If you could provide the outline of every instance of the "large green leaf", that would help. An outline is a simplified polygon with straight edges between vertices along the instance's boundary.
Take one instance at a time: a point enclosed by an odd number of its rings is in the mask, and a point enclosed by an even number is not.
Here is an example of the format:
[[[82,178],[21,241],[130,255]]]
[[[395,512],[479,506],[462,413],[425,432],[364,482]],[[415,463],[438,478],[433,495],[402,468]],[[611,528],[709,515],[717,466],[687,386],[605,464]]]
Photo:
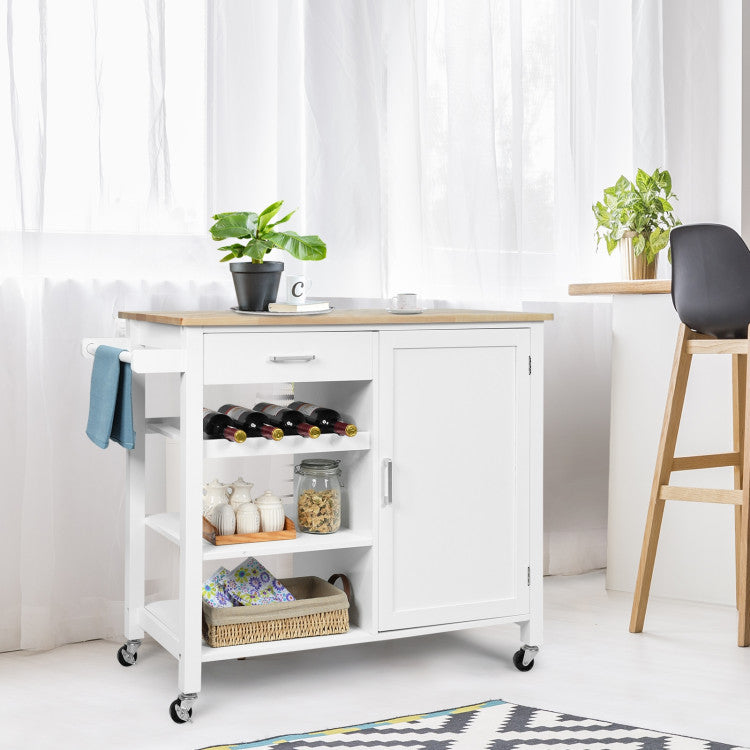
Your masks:
[[[662,190],[663,190],[666,197],[669,198],[671,194],[671,189],[672,185],[670,173],[666,170],[658,171],[658,177],[655,177],[657,183]]]
[[[636,184],[638,188],[642,191],[646,191],[652,189],[656,186],[654,181],[651,176],[646,173],[643,169],[638,169],[636,177]]]
[[[640,255],[644,251],[646,243],[645,238],[640,233],[633,238],[633,251],[636,256]]]
[[[266,239],[275,245],[286,250],[294,257],[301,260],[320,260],[326,257],[327,249],[325,243],[317,236],[313,235],[305,236],[301,236],[291,230],[287,232],[277,232],[266,235]]]
[[[278,225],[286,222],[296,213],[296,209],[291,212],[272,224],[267,224],[266,229],[270,229]]]
[[[650,238],[650,244],[654,256],[666,247],[669,242],[670,232],[661,229],[658,227],[652,231]]]
[[[246,255],[257,261],[262,261],[265,255],[273,246],[269,242],[256,238],[249,241],[244,255]]]
[[[259,233],[263,231],[268,223],[279,211],[283,201],[277,201],[261,211],[258,218],[258,227]]]
[[[210,229],[211,234],[213,239],[218,241],[230,238],[248,238],[252,236],[256,228],[258,221],[258,215],[251,212],[229,212],[231,213],[218,214],[213,217],[218,220]]]
[[[243,256],[245,250],[245,246],[240,243],[236,243],[220,247],[218,250],[221,251],[229,252],[229,255],[227,255],[220,260],[223,262],[229,260],[233,258],[239,258]]]
[[[629,189],[631,186],[630,182],[623,174],[617,181],[614,187],[618,192],[623,192]]]

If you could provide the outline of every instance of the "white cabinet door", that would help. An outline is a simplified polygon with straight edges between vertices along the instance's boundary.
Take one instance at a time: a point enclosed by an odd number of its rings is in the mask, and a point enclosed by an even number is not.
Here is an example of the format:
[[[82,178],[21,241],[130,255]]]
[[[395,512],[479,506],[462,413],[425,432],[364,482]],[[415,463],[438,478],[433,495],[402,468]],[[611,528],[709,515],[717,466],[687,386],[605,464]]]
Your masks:
[[[419,331],[388,331],[380,333],[380,426],[379,455],[382,469],[379,541],[379,629],[390,630],[521,614],[529,611],[527,572],[529,557],[529,372],[530,333],[528,329],[463,329]]]

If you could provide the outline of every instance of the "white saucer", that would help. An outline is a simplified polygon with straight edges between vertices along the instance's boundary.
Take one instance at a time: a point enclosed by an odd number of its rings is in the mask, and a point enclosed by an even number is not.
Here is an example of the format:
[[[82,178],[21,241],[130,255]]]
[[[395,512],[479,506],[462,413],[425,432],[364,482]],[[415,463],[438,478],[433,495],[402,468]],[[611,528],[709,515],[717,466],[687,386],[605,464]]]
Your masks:
[[[394,309],[388,308],[386,311],[389,313],[399,315],[409,315],[420,314],[425,311],[423,308],[405,309]]]
[[[256,311],[247,311],[241,310],[237,307],[231,307],[230,309],[234,312],[241,314],[278,317],[291,316],[301,316],[320,315],[327,314],[335,309],[332,305],[328,310],[307,311],[299,312],[300,311],[286,312]]]

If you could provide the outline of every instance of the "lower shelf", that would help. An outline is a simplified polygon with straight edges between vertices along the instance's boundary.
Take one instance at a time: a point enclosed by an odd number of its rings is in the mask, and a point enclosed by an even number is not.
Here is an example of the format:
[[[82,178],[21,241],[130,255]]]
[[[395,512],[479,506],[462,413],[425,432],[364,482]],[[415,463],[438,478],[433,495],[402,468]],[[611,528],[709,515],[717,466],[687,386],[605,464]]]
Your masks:
[[[213,648],[201,643],[201,662],[208,662],[347,645],[403,638],[412,636],[425,635],[499,625],[516,624],[531,620],[529,611],[512,616],[451,623],[373,633],[352,625],[347,633],[325,636],[308,637]],[[180,650],[177,635],[180,602],[176,600],[164,600],[147,605],[142,613],[141,624],[145,631],[174,656],[179,659]]]
[[[270,654],[307,650],[360,643],[374,640],[373,636],[362,629],[351,625],[349,632],[340,634],[291,639],[213,648],[203,644],[201,650],[201,660],[207,662]],[[152,603],[146,606],[141,619],[141,625],[155,640],[174,656],[179,654],[177,631],[180,604],[178,600],[165,600]]]
[[[365,631],[354,626],[350,626],[350,630],[346,633],[331,635],[308,637],[213,648],[203,644],[201,652],[201,661],[208,662],[262,655],[264,655],[355,644],[374,640],[372,636]]]

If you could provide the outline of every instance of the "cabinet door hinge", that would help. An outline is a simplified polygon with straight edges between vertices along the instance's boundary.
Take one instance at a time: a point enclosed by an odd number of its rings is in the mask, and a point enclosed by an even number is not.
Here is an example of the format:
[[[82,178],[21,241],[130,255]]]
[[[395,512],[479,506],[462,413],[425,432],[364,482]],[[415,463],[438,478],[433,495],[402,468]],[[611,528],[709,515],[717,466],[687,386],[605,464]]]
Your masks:
[[[528,367],[529,375],[533,374],[532,373],[532,359],[531,355],[529,355],[528,360]]]
[[[530,567],[531,566],[527,567],[527,586],[530,586]]]

